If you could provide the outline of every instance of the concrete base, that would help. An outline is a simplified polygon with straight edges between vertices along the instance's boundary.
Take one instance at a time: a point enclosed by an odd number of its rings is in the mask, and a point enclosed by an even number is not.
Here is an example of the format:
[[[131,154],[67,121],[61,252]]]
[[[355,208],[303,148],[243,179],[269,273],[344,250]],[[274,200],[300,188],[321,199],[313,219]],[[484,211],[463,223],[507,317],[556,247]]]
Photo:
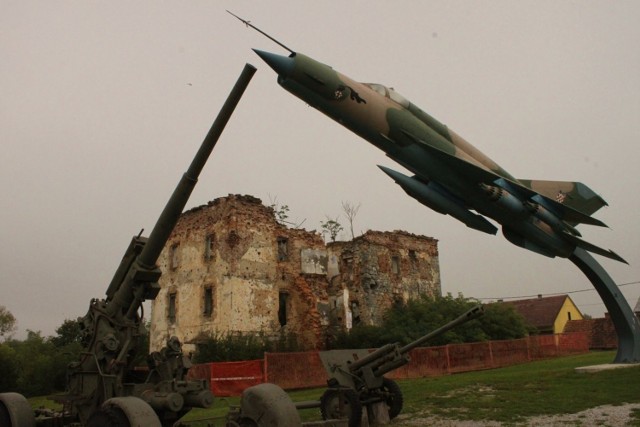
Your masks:
[[[579,373],[592,373],[610,370],[617,369],[636,367],[640,366],[640,363],[628,363],[630,364],[622,363],[612,363],[610,364],[605,364],[580,367],[575,368],[575,371]]]

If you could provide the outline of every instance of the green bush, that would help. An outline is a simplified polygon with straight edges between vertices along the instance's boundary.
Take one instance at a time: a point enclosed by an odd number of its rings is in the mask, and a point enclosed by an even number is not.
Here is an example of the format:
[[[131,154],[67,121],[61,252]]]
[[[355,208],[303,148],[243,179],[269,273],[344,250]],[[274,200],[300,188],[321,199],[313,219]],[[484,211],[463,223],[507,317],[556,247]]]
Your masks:
[[[396,302],[385,314],[383,324],[379,326],[357,325],[350,330],[339,332],[330,344],[330,348],[375,348],[385,344],[398,342],[405,345],[441,327],[479,304],[477,300],[465,298],[461,295],[455,298],[449,295],[442,297],[417,299],[406,302]],[[484,305],[485,314],[479,318],[460,325],[426,342],[423,346],[435,346],[456,343],[478,342],[490,340],[517,339],[525,336],[532,330],[526,324],[522,316],[516,312],[512,306],[501,304]]]
[[[66,381],[67,367],[70,362],[77,360],[82,349],[78,342],[71,342],[64,345],[56,346],[53,342],[59,342],[50,337],[42,337],[40,332],[29,331],[26,340],[12,340],[0,345],[0,391],[16,391],[27,396],[45,395],[66,389]]]
[[[15,391],[17,387],[18,373],[18,365],[16,353],[8,344],[0,344],[0,392]]]
[[[279,352],[298,351],[299,347],[296,337],[292,334],[281,334],[277,337],[270,337],[263,333],[229,334],[214,333],[209,336],[197,344],[197,348],[193,358],[194,363],[200,363],[234,361],[262,359],[265,352]]]

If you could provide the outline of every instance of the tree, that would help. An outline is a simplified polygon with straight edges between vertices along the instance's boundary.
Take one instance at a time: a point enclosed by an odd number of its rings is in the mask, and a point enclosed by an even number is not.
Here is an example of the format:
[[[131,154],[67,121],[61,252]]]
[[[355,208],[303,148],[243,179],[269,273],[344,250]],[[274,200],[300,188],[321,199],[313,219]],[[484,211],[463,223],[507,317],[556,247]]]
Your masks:
[[[27,330],[28,335],[26,340],[22,341],[12,341],[9,343],[15,352],[18,363],[19,376],[17,380],[17,391],[27,396],[35,396],[48,394],[55,390],[54,384],[59,381],[61,371],[64,379],[64,370],[60,371],[55,365],[55,348],[52,343],[48,341],[38,332]]]
[[[354,220],[361,206],[359,202],[357,206],[348,202],[342,201],[342,207],[345,214],[349,223],[350,231],[353,240],[355,237],[354,233],[353,224]]]
[[[16,319],[10,311],[5,307],[0,305],[0,340],[4,340],[5,338],[9,338],[15,330]]]
[[[12,339],[0,345],[0,391],[7,391],[5,387],[9,387],[11,391],[17,391],[27,396],[43,395],[64,390],[66,386],[67,367],[70,363],[78,360],[82,351],[79,322],[67,319],[56,330],[57,336],[43,337],[41,332],[28,330],[26,339],[21,341]]]
[[[79,320],[66,319],[61,326],[60,326],[55,330],[58,335],[54,337],[51,337],[51,342],[57,347],[63,347],[72,343],[80,343],[82,337]]]
[[[0,343],[0,393],[5,392],[15,391],[17,386],[18,374],[18,360],[15,352],[7,343]]]
[[[407,302],[398,301],[386,312],[381,326],[356,326],[349,331],[338,335],[332,346],[336,348],[368,348],[379,347],[387,343],[398,342],[405,345],[439,328],[479,304],[477,300],[465,298],[461,295],[454,297],[448,295],[443,297],[414,299]],[[426,342],[423,346],[435,346],[454,343],[462,343],[521,338],[528,334],[529,328],[523,317],[510,306],[501,304],[484,305],[485,315],[458,326]]]
[[[332,242],[335,242],[337,236],[339,232],[343,230],[342,225],[336,220],[339,218],[332,219],[328,216],[326,216],[327,221],[323,222],[321,221],[322,234],[328,233],[330,236]]]
[[[291,226],[294,228],[300,228],[305,221],[304,219],[300,222],[293,222],[288,220],[289,214],[290,209],[288,205],[282,205],[278,204],[277,197],[273,197],[269,194],[270,203],[269,207],[273,210],[276,220],[280,224],[286,226]]]

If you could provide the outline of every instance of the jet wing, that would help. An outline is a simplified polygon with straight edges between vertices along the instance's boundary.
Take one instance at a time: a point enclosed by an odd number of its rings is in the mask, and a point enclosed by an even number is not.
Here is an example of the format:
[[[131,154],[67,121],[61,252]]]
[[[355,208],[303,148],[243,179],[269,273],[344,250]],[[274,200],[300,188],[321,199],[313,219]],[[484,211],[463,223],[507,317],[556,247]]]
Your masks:
[[[504,189],[524,200],[531,200],[542,205],[553,212],[558,218],[569,223],[576,224],[581,223],[599,226],[606,226],[603,222],[557,201],[541,194],[525,186],[520,183],[501,176],[481,166],[473,164],[455,156],[445,152],[421,140],[417,140],[421,148],[454,170],[465,176],[470,180],[478,184],[482,183],[496,185]]]

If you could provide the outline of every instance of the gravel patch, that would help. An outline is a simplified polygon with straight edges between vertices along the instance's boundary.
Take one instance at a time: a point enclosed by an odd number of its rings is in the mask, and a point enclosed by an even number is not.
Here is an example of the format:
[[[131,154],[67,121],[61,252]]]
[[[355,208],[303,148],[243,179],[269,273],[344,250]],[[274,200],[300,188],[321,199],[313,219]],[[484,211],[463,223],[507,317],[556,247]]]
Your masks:
[[[631,411],[640,409],[640,403],[612,405],[605,405],[572,414],[550,415],[531,417],[522,422],[512,423],[502,423],[494,421],[471,421],[457,420],[434,416],[405,418],[401,415],[389,425],[396,427],[421,426],[444,427],[489,427],[512,426],[556,427],[563,426],[597,427],[608,426],[613,427],[626,426],[631,420]]]

